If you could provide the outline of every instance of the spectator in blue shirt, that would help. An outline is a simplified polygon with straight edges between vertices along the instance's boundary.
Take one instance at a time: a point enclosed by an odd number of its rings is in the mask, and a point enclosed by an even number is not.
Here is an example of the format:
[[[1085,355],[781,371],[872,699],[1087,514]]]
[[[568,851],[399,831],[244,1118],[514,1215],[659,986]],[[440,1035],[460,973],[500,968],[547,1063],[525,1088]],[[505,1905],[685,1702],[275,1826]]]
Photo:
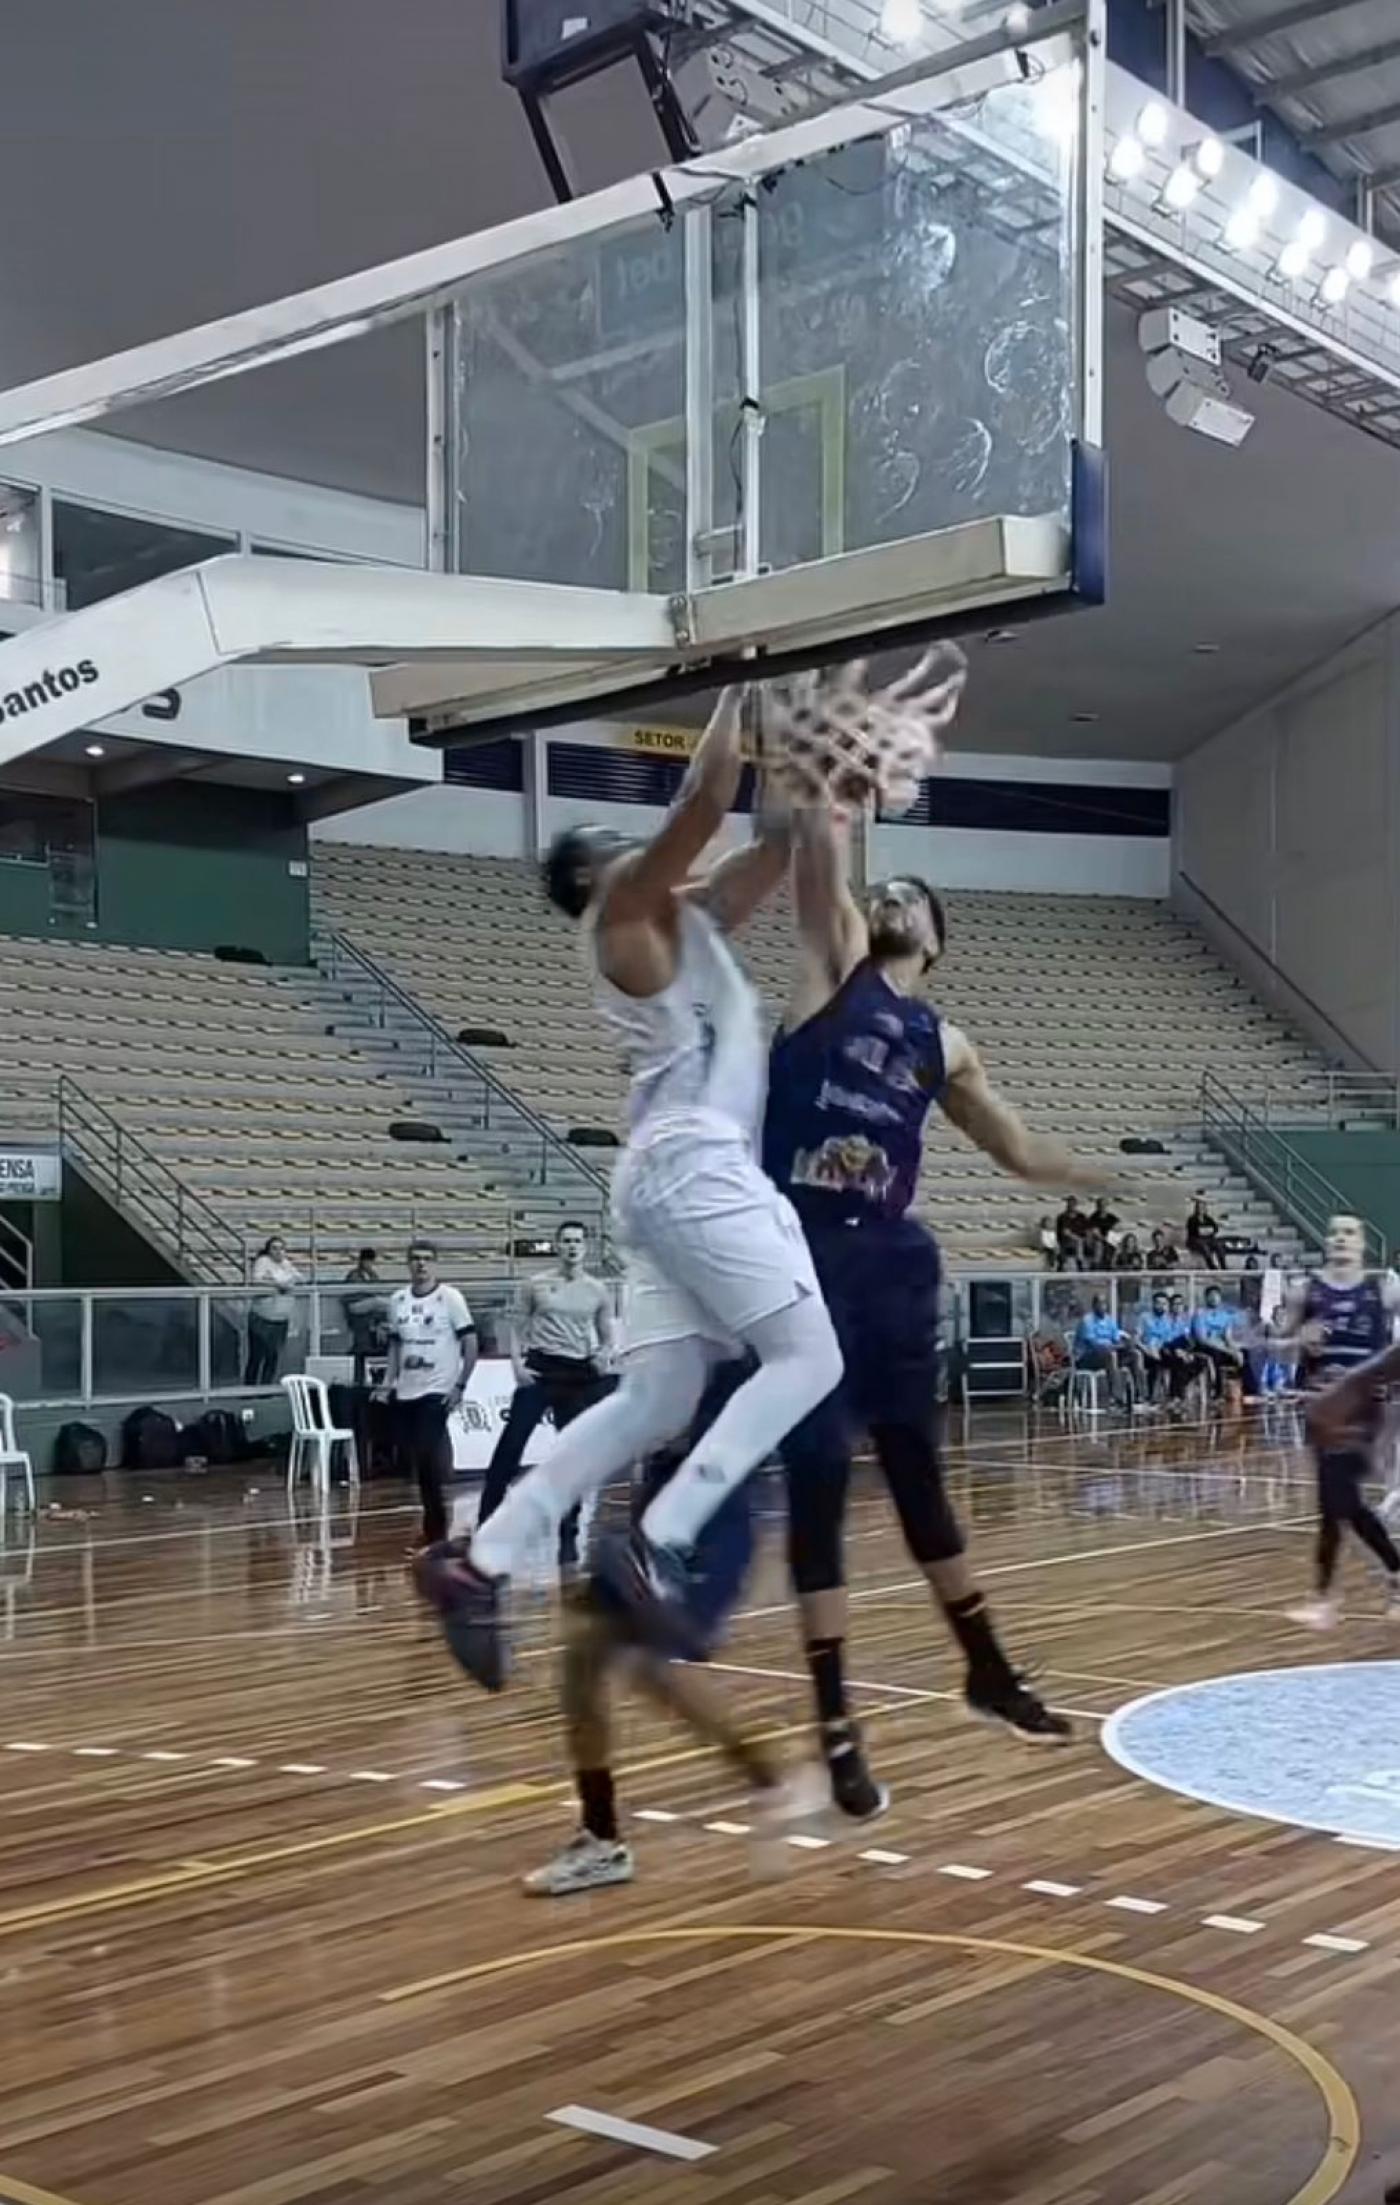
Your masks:
[[[1102,1295],[1094,1295],[1089,1313],[1081,1317],[1074,1336],[1074,1360],[1077,1368],[1104,1371],[1116,1396],[1122,1393],[1124,1374],[1130,1374],[1139,1396],[1145,1399],[1146,1385],[1145,1366],[1138,1346],[1108,1312]]]
[[[1213,1393],[1219,1399],[1228,1375],[1243,1375],[1245,1353],[1236,1338],[1238,1313],[1223,1302],[1219,1286],[1212,1285],[1206,1289],[1204,1305],[1197,1310],[1192,1329],[1192,1338],[1198,1353],[1206,1359],[1210,1367]]]
[[[1179,1406],[1191,1381],[1205,1365],[1191,1338],[1191,1324],[1183,1298],[1159,1290],[1154,1294],[1152,1309],[1141,1321],[1139,1340],[1152,1392],[1159,1392],[1165,1379],[1171,1404]]]

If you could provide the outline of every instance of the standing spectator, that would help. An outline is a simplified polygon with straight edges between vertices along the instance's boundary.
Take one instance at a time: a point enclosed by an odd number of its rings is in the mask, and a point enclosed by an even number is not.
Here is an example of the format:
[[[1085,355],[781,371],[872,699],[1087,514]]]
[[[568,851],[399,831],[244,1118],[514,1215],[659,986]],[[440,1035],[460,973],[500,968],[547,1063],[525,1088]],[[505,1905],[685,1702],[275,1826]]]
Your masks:
[[[512,1330],[512,1359],[517,1387],[487,1472],[477,1521],[484,1524],[521,1470],[525,1448],[540,1421],[548,1412],[558,1432],[611,1390],[616,1381],[601,1370],[600,1359],[611,1353],[614,1328],[610,1292],[602,1280],[586,1271],[587,1237],[584,1225],[570,1221],[561,1226],[556,1238],[556,1267],[527,1281],[522,1306]],[[570,1510],[560,1527],[560,1565],[568,1570],[575,1563],[578,1511]]]
[[[1145,1260],[1136,1235],[1130,1232],[1124,1234],[1115,1254],[1114,1269],[1120,1272],[1142,1272],[1145,1268]]]
[[[1187,1218],[1185,1235],[1187,1248],[1206,1268],[1220,1270],[1225,1269],[1225,1256],[1219,1245],[1219,1226],[1206,1207],[1203,1193],[1198,1190]]]
[[[1111,1391],[1117,1396],[1125,1396],[1128,1390],[1123,1384],[1124,1376],[1130,1378],[1139,1395],[1146,1398],[1146,1377],[1144,1361],[1138,1346],[1108,1312],[1103,1295],[1094,1295],[1090,1311],[1082,1317],[1075,1333],[1074,1360],[1076,1368],[1103,1371],[1109,1378]]]
[[[386,1323],[388,1304],[377,1269],[377,1253],[371,1246],[361,1250],[355,1267],[347,1274],[346,1284],[359,1290],[343,1295],[342,1304],[350,1335],[354,1362],[353,1381],[356,1387],[365,1386],[367,1360],[383,1353],[387,1345]]]
[[[1061,1271],[1077,1271],[1084,1268],[1084,1238],[1087,1228],[1087,1219],[1081,1211],[1076,1196],[1068,1195],[1064,1207],[1055,1220],[1055,1228],[1059,1261],[1058,1266]]]
[[[1192,1329],[1192,1338],[1198,1353],[1206,1359],[1212,1373],[1212,1390],[1216,1400],[1221,1397],[1227,1375],[1243,1375],[1245,1358],[1236,1336],[1239,1313],[1223,1303],[1219,1286],[1212,1285],[1206,1289],[1204,1305],[1197,1310]]]
[[[1059,1240],[1054,1219],[1048,1215],[1041,1217],[1037,1231],[1037,1244],[1043,1256],[1046,1270],[1051,1273],[1060,1270],[1060,1253]]]
[[[253,1266],[253,1284],[270,1289],[252,1301],[249,1318],[248,1346],[244,1382],[247,1387],[271,1386],[277,1382],[281,1359],[296,1308],[291,1289],[301,1282],[301,1274],[289,1259],[285,1242],[278,1236],[272,1236],[259,1251]]]
[[[1113,1268],[1117,1226],[1119,1222],[1117,1215],[1109,1210],[1104,1199],[1100,1196],[1086,1221],[1083,1248],[1086,1269],[1093,1271],[1108,1271]]]
[[[460,1291],[438,1279],[436,1245],[420,1238],[408,1250],[410,1284],[392,1295],[388,1315],[388,1361],[385,1384],[393,1409],[394,1440],[418,1481],[423,1507],[422,1543],[443,1539],[449,1530],[445,1491],[452,1472],[452,1453],[448,1419],[460,1404],[478,1355],[477,1331],[469,1308]]]

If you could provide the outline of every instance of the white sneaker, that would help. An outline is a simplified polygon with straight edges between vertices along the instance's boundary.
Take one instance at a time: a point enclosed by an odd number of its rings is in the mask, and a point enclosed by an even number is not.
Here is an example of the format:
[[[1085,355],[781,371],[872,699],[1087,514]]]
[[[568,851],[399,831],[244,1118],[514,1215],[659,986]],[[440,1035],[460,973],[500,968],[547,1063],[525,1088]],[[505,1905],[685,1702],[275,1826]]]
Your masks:
[[[1336,1628],[1340,1618],[1340,1606],[1335,1598],[1328,1596],[1316,1596],[1287,1611],[1288,1620],[1315,1631],[1328,1631]]]
[[[791,1864],[790,1837],[823,1820],[831,1804],[828,1772],[813,1761],[804,1761],[791,1768],[777,1787],[754,1794],[751,1855],[754,1874],[766,1878],[781,1875]]]
[[[529,1894],[543,1896],[558,1896],[631,1881],[635,1873],[633,1856],[629,1847],[620,1841],[604,1841],[581,1829],[577,1832],[551,1861],[522,1877],[522,1887]]]

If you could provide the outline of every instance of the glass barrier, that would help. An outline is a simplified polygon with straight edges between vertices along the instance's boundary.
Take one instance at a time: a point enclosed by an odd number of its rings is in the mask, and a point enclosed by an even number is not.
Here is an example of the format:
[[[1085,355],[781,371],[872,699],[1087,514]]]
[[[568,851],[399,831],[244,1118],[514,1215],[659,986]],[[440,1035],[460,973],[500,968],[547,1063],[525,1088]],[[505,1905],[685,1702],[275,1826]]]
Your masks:
[[[59,1294],[36,1294],[0,1298],[0,1388],[18,1402],[79,1399],[83,1393],[82,1341],[84,1313],[82,1296]]]
[[[154,1397],[200,1391],[198,1299],[175,1294],[167,1296],[92,1297],[91,1324],[92,1392],[97,1398]]]

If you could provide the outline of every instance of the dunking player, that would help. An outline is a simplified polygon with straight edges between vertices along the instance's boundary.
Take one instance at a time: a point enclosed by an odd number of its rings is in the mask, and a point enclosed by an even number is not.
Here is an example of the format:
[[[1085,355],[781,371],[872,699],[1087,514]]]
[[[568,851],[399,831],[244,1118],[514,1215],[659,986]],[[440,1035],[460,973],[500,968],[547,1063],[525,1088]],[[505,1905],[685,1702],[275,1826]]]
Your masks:
[[[631,1076],[628,1143],[613,1179],[613,1211],[619,1238],[628,1250],[621,1381],[616,1391],[573,1422],[543,1462],[524,1474],[465,1552],[440,1545],[423,1560],[419,1583],[443,1611],[449,1642],[464,1667],[490,1690],[506,1681],[501,1589],[533,1540],[551,1537],[571,1506],[688,1428],[715,1355],[750,1349],[759,1362],[626,1539],[600,1540],[594,1571],[659,1651],[685,1653],[696,1642],[685,1621],[685,1554],[716,1507],[841,1378],[841,1355],[795,1215],[762,1172],[755,1151],[765,1089],[766,1049],[758,1000],[724,938],[783,878],[788,830],[773,828],[693,882],[690,873],[735,802],[741,769],[739,696],[726,693],[701,740],[676,805],[652,842],[637,846],[602,830],[573,830],[557,839],[546,862],[546,891],[557,906],[584,924],[601,1012],[622,1041]]]
[[[966,1701],[971,1713],[1037,1743],[1065,1743],[1071,1726],[1044,1706],[1006,1657],[964,1553],[964,1541],[946,1496],[936,1439],[940,1265],[937,1241],[908,1212],[918,1181],[925,1119],[932,1103],[1009,1172],[1051,1188],[1090,1183],[1059,1142],[1035,1136],[991,1086],[972,1043],[916,993],[944,948],[946,923],[940,899],[922,879],[893,879],[871,890],[864,913],[851,896],[844,832],[828,811],[799,814],[793,877],[802,958],[785,1024],[772,1050],[764,1142],[765,1167],[799,1212],[841,1343],[846,1369],[843,1387],[789,1434],[782,1451],[789,1478],[790,1550],[817,1710],[836,1803],[855,1818],[879,1813],[888,1797],[868,1773],[846,1696],[842,1661],[847,1620],[842,1535],[854,1430],[868,1430],[910,1548],[967,1658]]]
[[[1373,1358],[1392,1341],[1400,1284],[1391,1274],[1381,1281],[1365,1276],[1365,1230],[1358,1219],[1340,1214],[1329,1221],[1323,1267],[1289,1295],[1281,1323],[1302,1352],[1305,1387],[1320,1393],[1333,1383],[1374,1369]],[[1326,1434],[1326,1406],[1315,1420],[1314,1446],[1320,1515],[1314,1596],[1290,1613],[1291,1619],[1319,1631],[1336,1627],[1341,1608],[1333,1590],[1343,1529],[1347,1524],[1380,1562],[1388,1580],[1388,1614],[1400,1621],[1400,1555],[1383,1522],[1364,1500],[1363,1485],[1375,1473],[1374,1452],[1380,1426],[1380,1403],[1375,1390],[1355,1397],[1360,1412],[1340,1436]]]

